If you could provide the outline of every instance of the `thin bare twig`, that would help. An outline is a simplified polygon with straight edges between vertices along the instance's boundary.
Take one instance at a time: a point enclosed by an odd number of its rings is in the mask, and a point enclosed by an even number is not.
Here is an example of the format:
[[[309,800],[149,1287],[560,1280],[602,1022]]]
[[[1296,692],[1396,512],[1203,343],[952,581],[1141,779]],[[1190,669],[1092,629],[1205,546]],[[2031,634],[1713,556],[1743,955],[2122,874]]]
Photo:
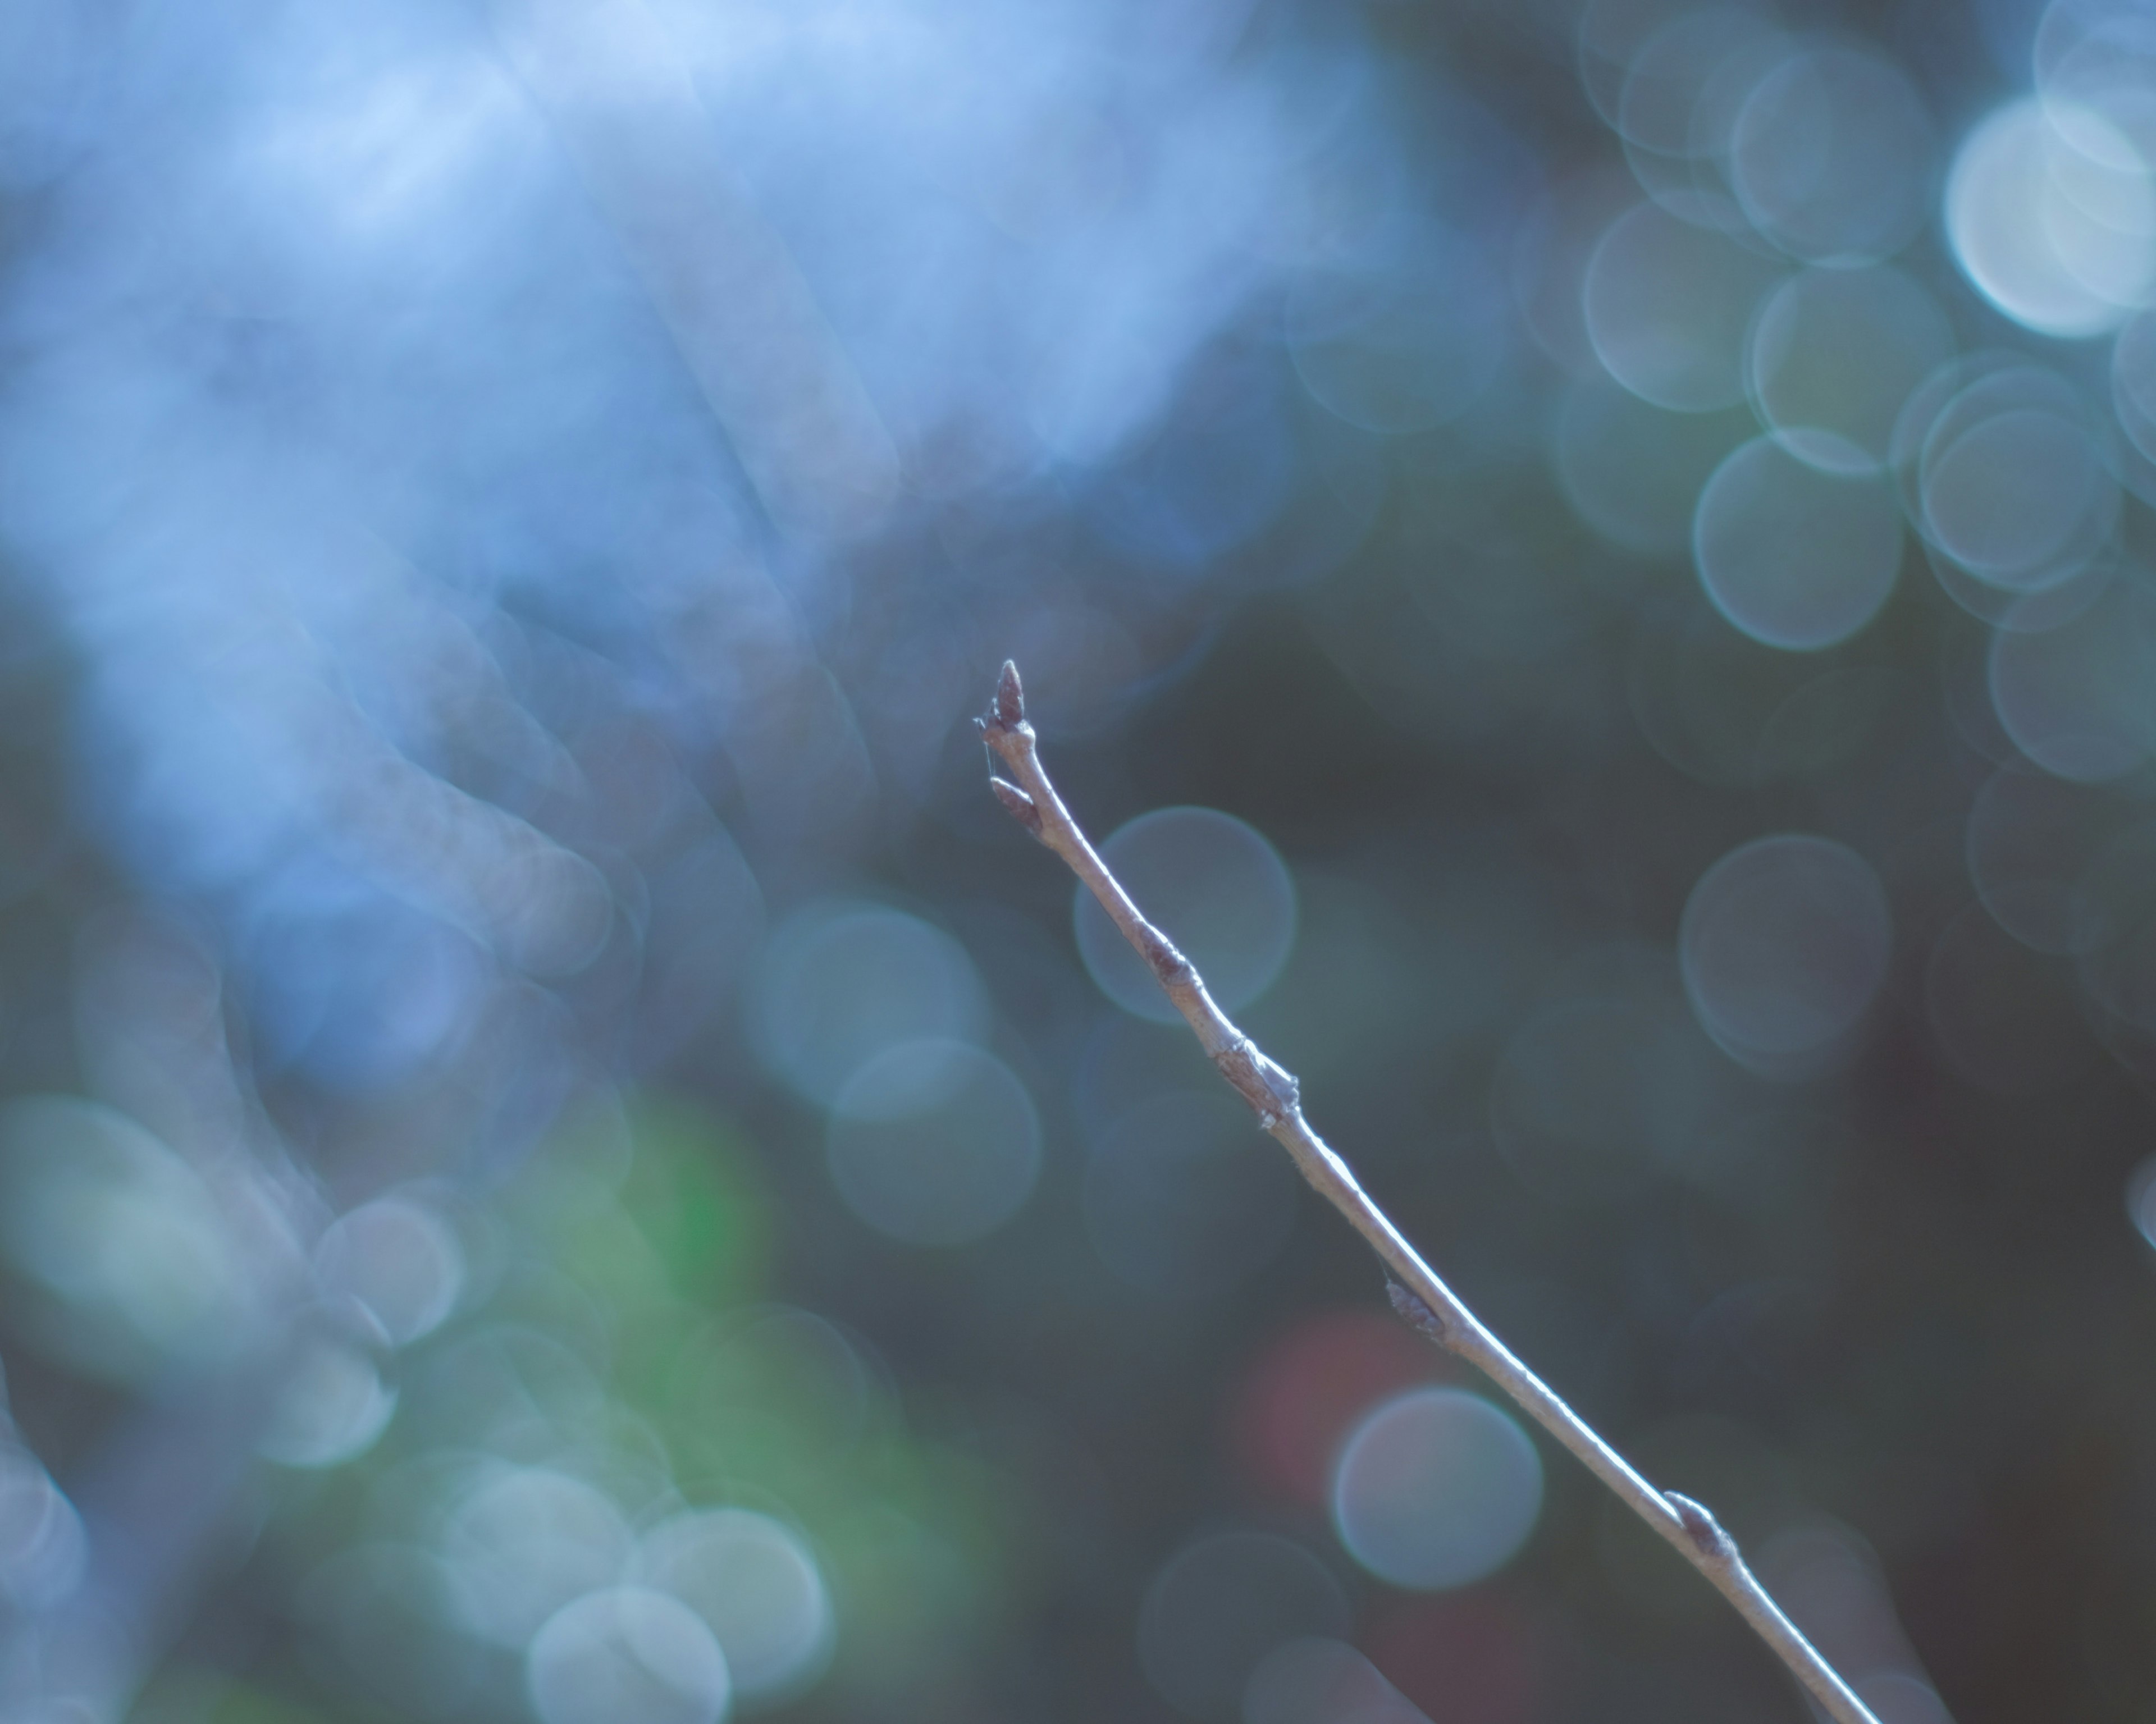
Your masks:
[[[1075,823],[1040,766],[1015,666],[1005,662],[989,713],[978,721],[983,736],[1018,782],[991,777],[993,792],[1024,828],[1064,859],[1139,952],[1222,1075],[1253,1108],[1262,1127],[1286,1149],[1306,1178],[1369,1244],[1389,1270],[1390,1301],[1399,1315],[1435,1342],[1478,1367],[1510,1398],[1586,1465],[1732,1603],[1815,1701],[1839,1724],[1878,1724],[1874,1716],[1776,1605],[1743,1562],[1735,1542],[1702,1505],[1652,1486],[1546,1384],[1507,1350],[1428,1266],[1359,1184],[1348,1167],[1306,1124],[1300,1107],[1298,1082],[1239,1030],[1214,1003],[1193,965],[1139,911]]]

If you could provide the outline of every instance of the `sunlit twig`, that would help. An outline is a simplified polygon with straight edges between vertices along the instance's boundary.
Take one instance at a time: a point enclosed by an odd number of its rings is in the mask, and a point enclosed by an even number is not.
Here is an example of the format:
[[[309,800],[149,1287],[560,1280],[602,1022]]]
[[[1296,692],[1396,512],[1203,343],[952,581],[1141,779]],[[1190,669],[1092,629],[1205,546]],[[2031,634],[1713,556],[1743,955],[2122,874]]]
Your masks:
[[[990,711],[978,721],[983,736],[1018,782],[991,777],[992,790],[1020,824],[1065,861],[1141,955],[1224,1077],[1252,1106],[1262,1127],[1286,1149],[1307,1181],[1342,1214],[1377,1253],[1389,1273],[1391,1301],[1402,1316],[1437,1344],[1475,1365],[1526,1413],[1592,1470],[1620,1498],[1724,1594],[1830,1716],[1843,1724],[1878,1724],[1876,1718],[1773,1601],[1745,1563],[1734,1541],[1699,1503],[1652,1486],[1543,1382],[1504,1347],[1422,1260],[1362,1188],[1346,1163],[1308,1126],[1301,1111],[1297,1080],[1268,1057],[1219,1010],[1190,962],[1142,915],[1069,813],[1040,764],[1015,665],[1004,664]]]

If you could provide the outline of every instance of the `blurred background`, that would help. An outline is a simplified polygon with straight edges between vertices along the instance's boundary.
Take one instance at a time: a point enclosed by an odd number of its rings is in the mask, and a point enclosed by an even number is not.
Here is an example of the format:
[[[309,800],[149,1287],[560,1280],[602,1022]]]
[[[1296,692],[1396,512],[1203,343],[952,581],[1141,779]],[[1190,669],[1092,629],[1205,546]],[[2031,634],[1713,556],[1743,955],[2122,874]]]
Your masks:
[[[1790,5],[1573,0],[8,0],[0,38],[0,1716],[44,1724],[1199,1720],[1199,1724],[1515,1724],[1804,1717],[1803,1702],[1723,1604],[1516,1416],[1390,1316],[1375,1265],[1295,1179],[1056,864],[998,809],[970,722],[1008,655],[1074,809],[1442,1274],[1654,1480],[1707,1501],[1886,1724],[2150,1717],[2156,1696],[2156,18],[2139,0]]]

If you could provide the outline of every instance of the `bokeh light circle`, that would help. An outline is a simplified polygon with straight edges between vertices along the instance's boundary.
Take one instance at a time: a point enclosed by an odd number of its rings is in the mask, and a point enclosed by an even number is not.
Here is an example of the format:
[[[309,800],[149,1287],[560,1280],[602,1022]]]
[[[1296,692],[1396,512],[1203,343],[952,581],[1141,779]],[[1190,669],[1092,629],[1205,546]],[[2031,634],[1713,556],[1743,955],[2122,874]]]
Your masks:
[[[1844,845],[1808,834],[1782,834],[1754,840],[1732,851],[1708,869],[1692,889],[1681,918],[1679,944],[1684,981],[1695,1012],[1708,1034],[1738,1062],[1774,1075],[1794,1070],[1835,1047],[1861,1019],[1884,979],[1890,947],[1891,922],[1885,892],[1871,865]]]
[[[1750,388],[1758,413],[1797,457],[1830,463],[1852,446],[1875,467],[1887,460],[1895,421],[1911,393],[1953,353],[1952,330],[1935,296],[1908,276],[1887,266],[1858,269],[1811,269],[1789,279],[1768,297],[1753,327],[1748,355]]]
[[[2145,571],[2124,568],[2093,605],[2055,629],[2040,633],[1999,630],[1992,639],[1989,675],[1992,703],[1999,723],[2015,745],[2041,767],[2060,777],[2090,783],[2118,778],[2140,767],[2156,748],[2156,588]]]
[[[1510,282],[1527,334],[1570,377],[1604,377],[1585,326],[1579,285],[1594,246],[1614,218],[1636,204],[1640,187],[1635,178],[1614,164],[1597,162],[1558,180],[1522,223],[1512,246]]]
[[[1681,414],[1653,406],[1604,377],[1590,377],[1574,383],[1563,398],[1553,432],[1552,460],[1567,500],[1580,518],[1603,536],[1627,551],[1648,557],[1678,553],[1687,546],[1700,490],[1721,461],[1757,428],[1748,413]]]
[[[357,1457],[372,1445],[393,1416],[398,1398],[367,1349],[346,1341],[325,1336],[311,1338],[287,1365],[270,1417],[257,1444],[265,1459],[294,1468],[326,1468]]]
[[[1773,52],[1784,45],[1764,16],[1733,7],[1706,7],[1675,12],[1628,55],[1614,124],[1626,145],[1661,158],[1688,158],[1699,152],[1698,112],[1706,88],[1725,66],[1750,59],[1748,50]]]
[[[2101,111],[2144,144],[2156,131],[2156,18],[2140,0],[2051,0],[2041,8],[2029,52],[2037,90],[2047,103],[2068,108],[2084,107]]]
[[[1950,409],[1963,402],[1969,387],[2005,372],[2031,368],[2024,355],[1990,347],[1943,361],[1907,395],[1896,419],[1889,442],[1888,458],[1905,511],[1922,528],[1922,459]]]
[[[2026,408],[1994,415],[1961,435],[1933,462],[1928,463],[1925,493],[1928,521],[1938,542],[1973,572],[1994,568],[2008,577],[2051,565],[2098,492],[2111,485],[2084,430],[2060,415]]]
[[[1212,997],[1223,1010],[1232,1011],[1259,997],[1278,976],[1293,945],[1296,923],[1296,897],[1290,873],[1273,846],[1247,824],[1216,809],[1178,806],[1156,811],[1125,824],[1099,847],[1101,855],[1149,921],[1162,930],[1199,969]],[[1148,967],[1132,949],[1090,892],[1080,885],[1075,896],[1075,934],[1081,956],[1096,983],[1118,1005],[1138,1016],[1166,1024],[1179,1018]]]
[[[1233,1716],[1251,1676],[1269,1653],[1285,1642],[1307,1637],[1337,1637],[1348,1627],[1349,1609],[1337,1581],[1312,1553],[1286,1538],[1258,1531],[1235,1529],[1202,1535],[1179,1549],[1154,1576],[1141,1609],[1137,1634],[1139,1658],[1152,1686],[1173,1706],[1197,1718],[1224,1720]]]
[[[1937,137],[1925,106],[1908,78],[1890,61],[1873,53],[1830,45],[1790,55],[1758,81],[1737,118],[1730,137],[1730,176],[1743,208],[1760,233],[1794,255],[1810,261],[1843,264],[1871,261],[1892,254],[1916,235],[1929,211]]]
[[[1596,351],[1613,378],[1644,400],[1670,410],[1698,413],[1731,405],[1743,398],[1743,353],[1745,335],[1758,303],[1781,272],[1775,264],[1724,236],[1686,223],[1650,202],[1619,218],[1604,233],[1589,264],[1583,290],[1586,326]]]
[[[1532,1443],[1513,1419],[1480,1396],[1450,1388],[1416,1389],[1385,1402],[1366,1416],[1344,1444],[1336,1464],[1331,1497],[1332,1522],[1344,1547],[1368,1571],[1397,1587],[1436,1591],[1469,1584],[1501,1568],[1522,1547],[1538,1518],[1543,1493],[1543,1468]]]
[[[1971,132],[1958,150],[1945,195],[1948,237],[1957,261],[1980,292],[2009,317],[2038,333],[2071,339],[2115,329],[2156,290],[2156,177],[2131,139],[2093,109],[2052,107],[2030,97],[1998,109]]]
[[[676,1515],[644,1537],[634,1566],[640,1581],[682,1600],[697,1613],[716,1639],[739,1700],[773,1700],[798,1693],[823,1671],[834,1644],[834,1624],[829,1593],[816,1560],[799,1533],[769,1516],[743,1508],[722,1508]]]
[[[1903,544],[1899,513],[1889,487],[1862,470],[1869,463],[1853,444],[1830,471],[1824,462],[1800,460],[1774,438],[1760,438],[1737,450],[1717,469],[1701,495],[1694,526],[1694,552],[1702,582],[1716,607],[1738,629],[1768,646],[1801,650],[1821,649],[1848,638],[1872,620],[1893,589]]]
[[[1943,592],[1967,614],[1996,631],[2020,634],[2046,634],[2072,622],[2099,601],[2110,588],[2121,567],[2117,554],[2107,548],[2058,581],[2032,592],[2017,593],[1979,578],[1933,545],[1925,544],[1926,563]]]
[[[1579,10],[1576,43],[1576,68],[1583,90],[1601,120],[1622,135],[1624,101],[1631,69],[1656,32],[1664,25],[1672,9],[1661,0],[1591,0]]]
[[[1631,174],[1657,203],[1691,224],[1733,233],[1748,232],[1749,223],[1723,181],[1730,128],[1744,92],[1789,52],[1789,42],[1768,15],[1734,7],[1709,7],[1674,13],[1630,56],[1617,119]]]
[[[1441,1357],[1389,1314],[1349,1306],[1299,1318],[1275,1336],[1245,1373],[1232,1417],[1232,1441],[1242,1470],[1270,1493],[1305,1506],[1322,1507],[1327,1498],[1332,1461],[1347,1434],[1370,1405],[1388,1394],[1433,1380],[1445,1367]]]
[[[716,1724],[730,1708],[731,1685],[725,1657],[702,1619],[676,1598],[644,1588],[618,1587],[583,1596],[557,1612],[535,1634],[526,1654],[526,1691],[541,1724]]]
[[[834,1099],[828,1132],[828,1159],[834,1183],[849,1208],[869,1226],[905,1244],[951,1246],[981,1238],[1008,1221],[1030,1194],[1040,1167],[1040,1129],[1037,1112],[1024,1085],[999,1060],[970,1044],[946,1039],[901,1042],[864,1065]]]
[[[251,1280],[252,1264],[209,1184],[175,1151],[115,1108],[73,1096],[34,1095],[16,1098],[0,1110],[0,1250],[13,1268],[69,1309],[74,1320],[51,1338],[74,1363],[95,1375],[121,1378],[150,1373],[171,1361],[223,1358],[255,1337],[259,1308]]]
[[[813,905],[795,914],[776,934],[760,967],[749,1020],[757,1050],[773,1072],[808,1099],[828,1104],[864,1065],[899,1042],[931,1038],[977,1041],[986,1029],[987,1002],[973,962],[954,940],[918,918],[885,906],[838,900]]]
[[[1919,492],[1918,523],[1929,541],[1974,577],[2010,593],[2039,593],[2071,580],[2112,544],[2122,500],[2094,416],[2077,389],[2055,371],[2024,365],[1988,368],[1940,407],[1925,430],[1915,474]]]
[[[393,1342],[401,1347],[432,1331],[449,1315],[462,1289],[465,1269],[464,1255],[454,1229],[432,1206],[412,1198],[392,1195],[356,1207],[331,1224],[317,1243],[313,1257],[316,1277],[325,1292],[350,1297],[365,1306]]]
[[[443,1527],[440,1551],[452,1573],[460,1616],[472,1634],[501,1646],[521,1646],[554,1612],[579,1596],[615,1582],[633,1548],[629,1532],[618,1507],[591,1485],[552,1469],[494,1464],[478,1472]]]
[[[1314,1636],[1286,1641],[1268,1655],[1250,1676],[1243,1698],[1241,1724],[1430,1724],[1424,1713],[1396,1689],[1368,1658],[1344,1641]]]

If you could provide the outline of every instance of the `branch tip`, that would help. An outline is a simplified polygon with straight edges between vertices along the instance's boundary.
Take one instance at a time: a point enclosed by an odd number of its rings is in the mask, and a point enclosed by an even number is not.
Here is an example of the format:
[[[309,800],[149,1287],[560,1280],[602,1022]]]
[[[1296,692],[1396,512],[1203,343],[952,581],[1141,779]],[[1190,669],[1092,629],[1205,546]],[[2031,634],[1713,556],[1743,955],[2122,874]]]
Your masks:
[[[1398,1316],[1430,1341],[1480,1367],[1520,1407],[1599,1476],[1623,1501],[1680,1550],[1738,1610],[1837,1724],[1877,1724],[1876,1719],[1776,1607],[1748,1570],[1736,1544],[1706,1508],[1686,1497],[1660,1491],[1634,1470],[1548,1387],[1496,1342],[1419,1259],[1341,1160],[1303,1121],[1296,1080],[1220,1013],[1188,959],[1145,919],[1065,809],[1039,761],[1015,664],[1004,664],[988,711],[975,721],[983,741],[1025,788],[990,774],[990,786],[1009,813],[1070,866],[1142,957],[1222,1075],[1294,1158],[1306,1178],[1338,1209],[1388,1264],[1398,1264],[1430,1298],[1388,1275],[1387,1296]]]
[[[1004,663],[997,680],[992,711],[993,721],[1003,730],[1014,730],[1025,720],[1022,686],[1014,661],[1008,659]]]
[[[989,782],[992,789],[1004,808],[1037,840],[1043,838],[1043,818],[1036,803],[1024,790],[1004,779],[992,775]]]

